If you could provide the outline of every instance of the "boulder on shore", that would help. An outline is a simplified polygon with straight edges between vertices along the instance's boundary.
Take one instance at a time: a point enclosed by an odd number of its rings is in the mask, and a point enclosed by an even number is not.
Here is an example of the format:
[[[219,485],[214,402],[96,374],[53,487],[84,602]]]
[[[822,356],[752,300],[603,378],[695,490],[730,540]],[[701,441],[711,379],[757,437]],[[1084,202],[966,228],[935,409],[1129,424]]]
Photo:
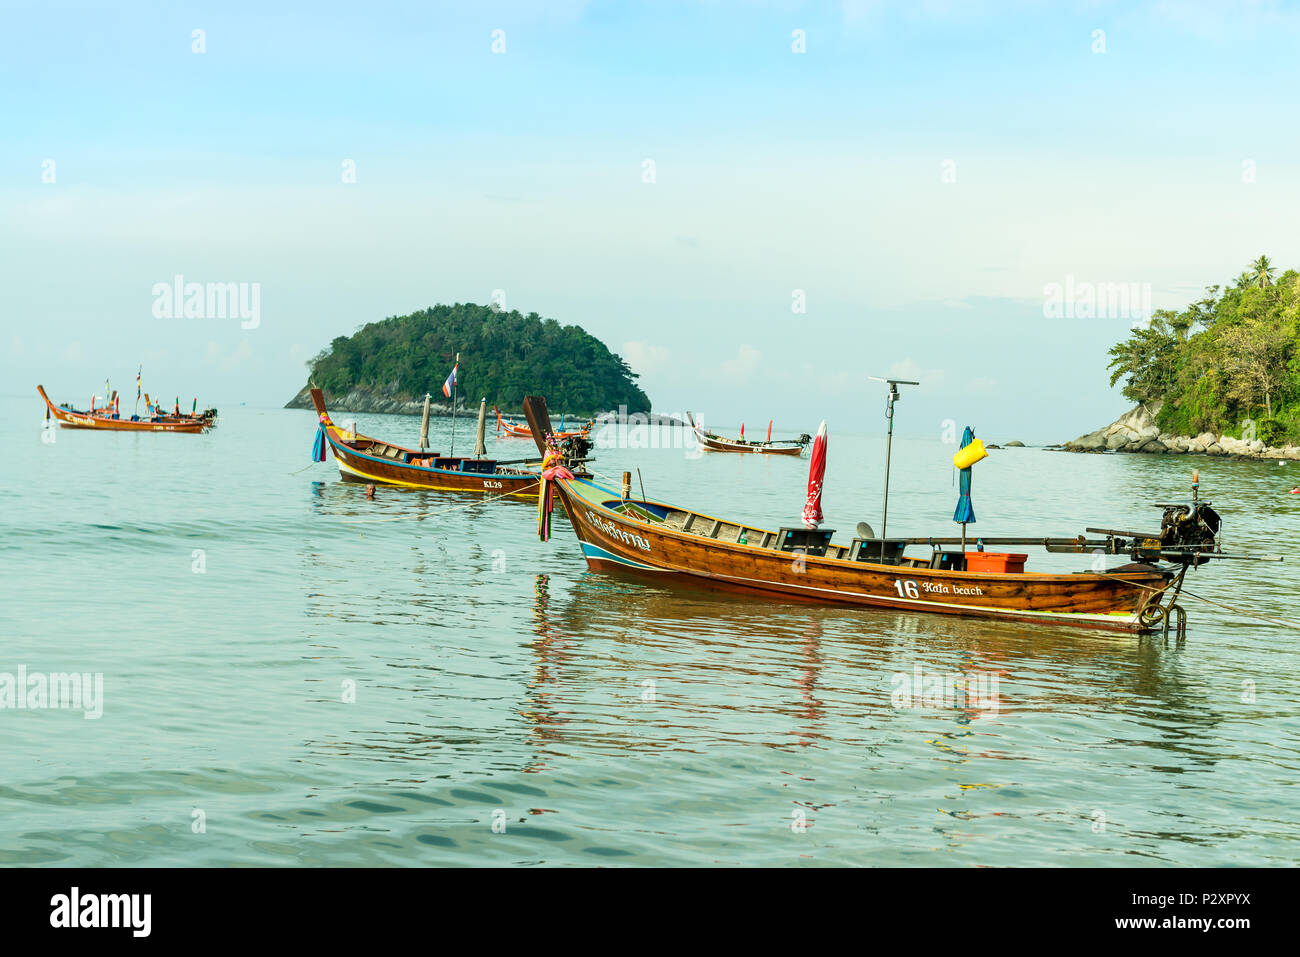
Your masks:
[[[1065,451],[1084,452],[1123,452],[1153,454],[1202,454],[1220,456],[1238,456],[1284,460],[1300,460],[1300,446],[1270,447],[1258,439],[1246,440],[1205,432],[1193,437],[1174,435],[1161,430],[1156,421],[1160,406],[1139,405],[1108,426],[1080,437],[1061,446]]]

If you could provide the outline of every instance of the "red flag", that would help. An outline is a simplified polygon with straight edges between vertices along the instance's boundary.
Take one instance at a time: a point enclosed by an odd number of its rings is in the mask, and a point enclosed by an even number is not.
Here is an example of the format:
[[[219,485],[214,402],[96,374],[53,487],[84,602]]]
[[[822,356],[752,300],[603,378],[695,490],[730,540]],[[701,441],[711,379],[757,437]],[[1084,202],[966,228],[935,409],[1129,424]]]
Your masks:
[[[820,425],[813,446],[811,456],[807,499],[802,512],[802,521],[806,527],[817,528],[823,520],[821,501],[826,462],[827,434],[826,422],[823,420]]]

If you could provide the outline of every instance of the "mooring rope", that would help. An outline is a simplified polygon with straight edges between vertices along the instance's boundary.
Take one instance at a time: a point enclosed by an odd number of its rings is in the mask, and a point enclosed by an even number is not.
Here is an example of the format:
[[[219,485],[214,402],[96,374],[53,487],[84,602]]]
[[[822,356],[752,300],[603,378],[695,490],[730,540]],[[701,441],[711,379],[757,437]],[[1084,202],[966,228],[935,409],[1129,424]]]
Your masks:
[[[1300,621],[1280,619],[1247,610],[1224,603],[1216,601],[1182,588],[1177,597],[1185,595],[1234,613],[1271,623],[1295,630],[1300,630]],[[1098,576],[1122,582],[1138,589],[1150,592],[1163,592],[1168,586],[1158,588],[1144,585],[1098,571]]]
[[[1275,624],[1294,630],[1300,630],[1300,621],[1279,619],[1249,611],[1210,599],[1184,589],[1182,593],[1207,603],[1238,614]]]

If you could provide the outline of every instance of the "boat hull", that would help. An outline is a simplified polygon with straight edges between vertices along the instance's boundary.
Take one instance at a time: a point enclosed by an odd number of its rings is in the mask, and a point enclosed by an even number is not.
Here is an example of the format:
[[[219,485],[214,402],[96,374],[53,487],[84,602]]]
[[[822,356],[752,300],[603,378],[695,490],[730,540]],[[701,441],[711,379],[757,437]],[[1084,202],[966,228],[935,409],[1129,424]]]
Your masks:
[[[784,442],[778,441],[750,442],[728,439],[705,431],[700,423],[689,412],[687,414],[693,431],[702,449],[707,451],[746,454],[757,454],[791,456],[801,456],[804,451],[804,444],[800,442]]]
[[[51,415],[59,424],[61,428],[100,431],[139,432],[165,432],[187,434],[198,434],[204,431],[205,425],[204,421],[158,421],[119,419],[79,412],[58,406],[49,399],[42,386],[38,386],[38,391],[45,402]]]
[[[758,443],[746,443],[734,442],[711,435],[702,435],[696,434],[701,447],[707,451],[746,454],[755,454],[793,456],[801,456],[804,451],[804,446],[798,444],[790,445]]]
[[[389,462],[359,453],[339,441],[336,436],[329,436],[329,442],[342,478],[348,481],[371,482],[410,488],[444,491],[474,492],[498,495],[511,495],[534,499],[538,497],[538,476],[530,473],[520,473],[516,475],[492,474],[475,474]]]
[[[1139,619],[1140,608],[1157,599],[1171,581],[1172,572],[1149,565],[1104,573],[1050,574],[959,572],[810,556],[753,545],[725,542],[624,515],[605,506],[600,499],[617,501],[617,493],[583,480],[558,482],[560,494],[590,569],[653,578],[668,583],[763,594],[787,599],[1029,622],[1127,632],[1150,631]]]
[[[312,389],[312,398],[325,430],[327,444],[334,456],[342,478],[346,481],[374,483],[414,489],[475,493],[537,499],[539,492],[539,474],[523,469],[509,469],[498,466],[495,471],[479,473],[417,464],[421,460],[432,458],[430,453],[418,452],[360,435],[347,435],[330,421],[321,390]],[[363,447],[380,445],[397,453],[396,457],[367,453]]]
[[[533,433],[530,427],[519,425],[503,418],[500,412],[494,406],[494,411],[497,417],[499,432],[510,438],[534,439]],[[558,441],[577,436],[589,436],[589,429],[578,429],[580,430],[554,431],[550,434]]]

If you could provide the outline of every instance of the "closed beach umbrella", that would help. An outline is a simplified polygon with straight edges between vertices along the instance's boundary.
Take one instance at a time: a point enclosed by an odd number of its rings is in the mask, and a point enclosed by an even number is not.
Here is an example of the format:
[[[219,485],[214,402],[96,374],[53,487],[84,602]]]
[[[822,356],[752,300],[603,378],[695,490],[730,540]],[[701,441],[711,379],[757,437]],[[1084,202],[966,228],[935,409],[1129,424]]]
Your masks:
[[[423,406],[421,427],[419,441],[421,451],[427,450],[429,443],[429,423],[431,395],[427,393],[426,394]]]
[[[802,522],[808,528],[817,528],[823,520],[821,501],[826,462],[827,428],[824,419],[820,425],[814,442],[811,455],[808,488],[808,496],[802,512]]]
[[[486,454],[485,441],[486,413],[486,407],[485,396],[481,400],[477,424],[475,455],[477,457],[481,457]]]
[[[960,470],[959,489],[959,497],[953,521],[962,524],[962,550],[965,550],[966,525],[976,521],[970,494],[971,488],[972,467],[969,466]],[[964,449],[975,440],[973,429],[967,426],[963,434],[960,448]]]

